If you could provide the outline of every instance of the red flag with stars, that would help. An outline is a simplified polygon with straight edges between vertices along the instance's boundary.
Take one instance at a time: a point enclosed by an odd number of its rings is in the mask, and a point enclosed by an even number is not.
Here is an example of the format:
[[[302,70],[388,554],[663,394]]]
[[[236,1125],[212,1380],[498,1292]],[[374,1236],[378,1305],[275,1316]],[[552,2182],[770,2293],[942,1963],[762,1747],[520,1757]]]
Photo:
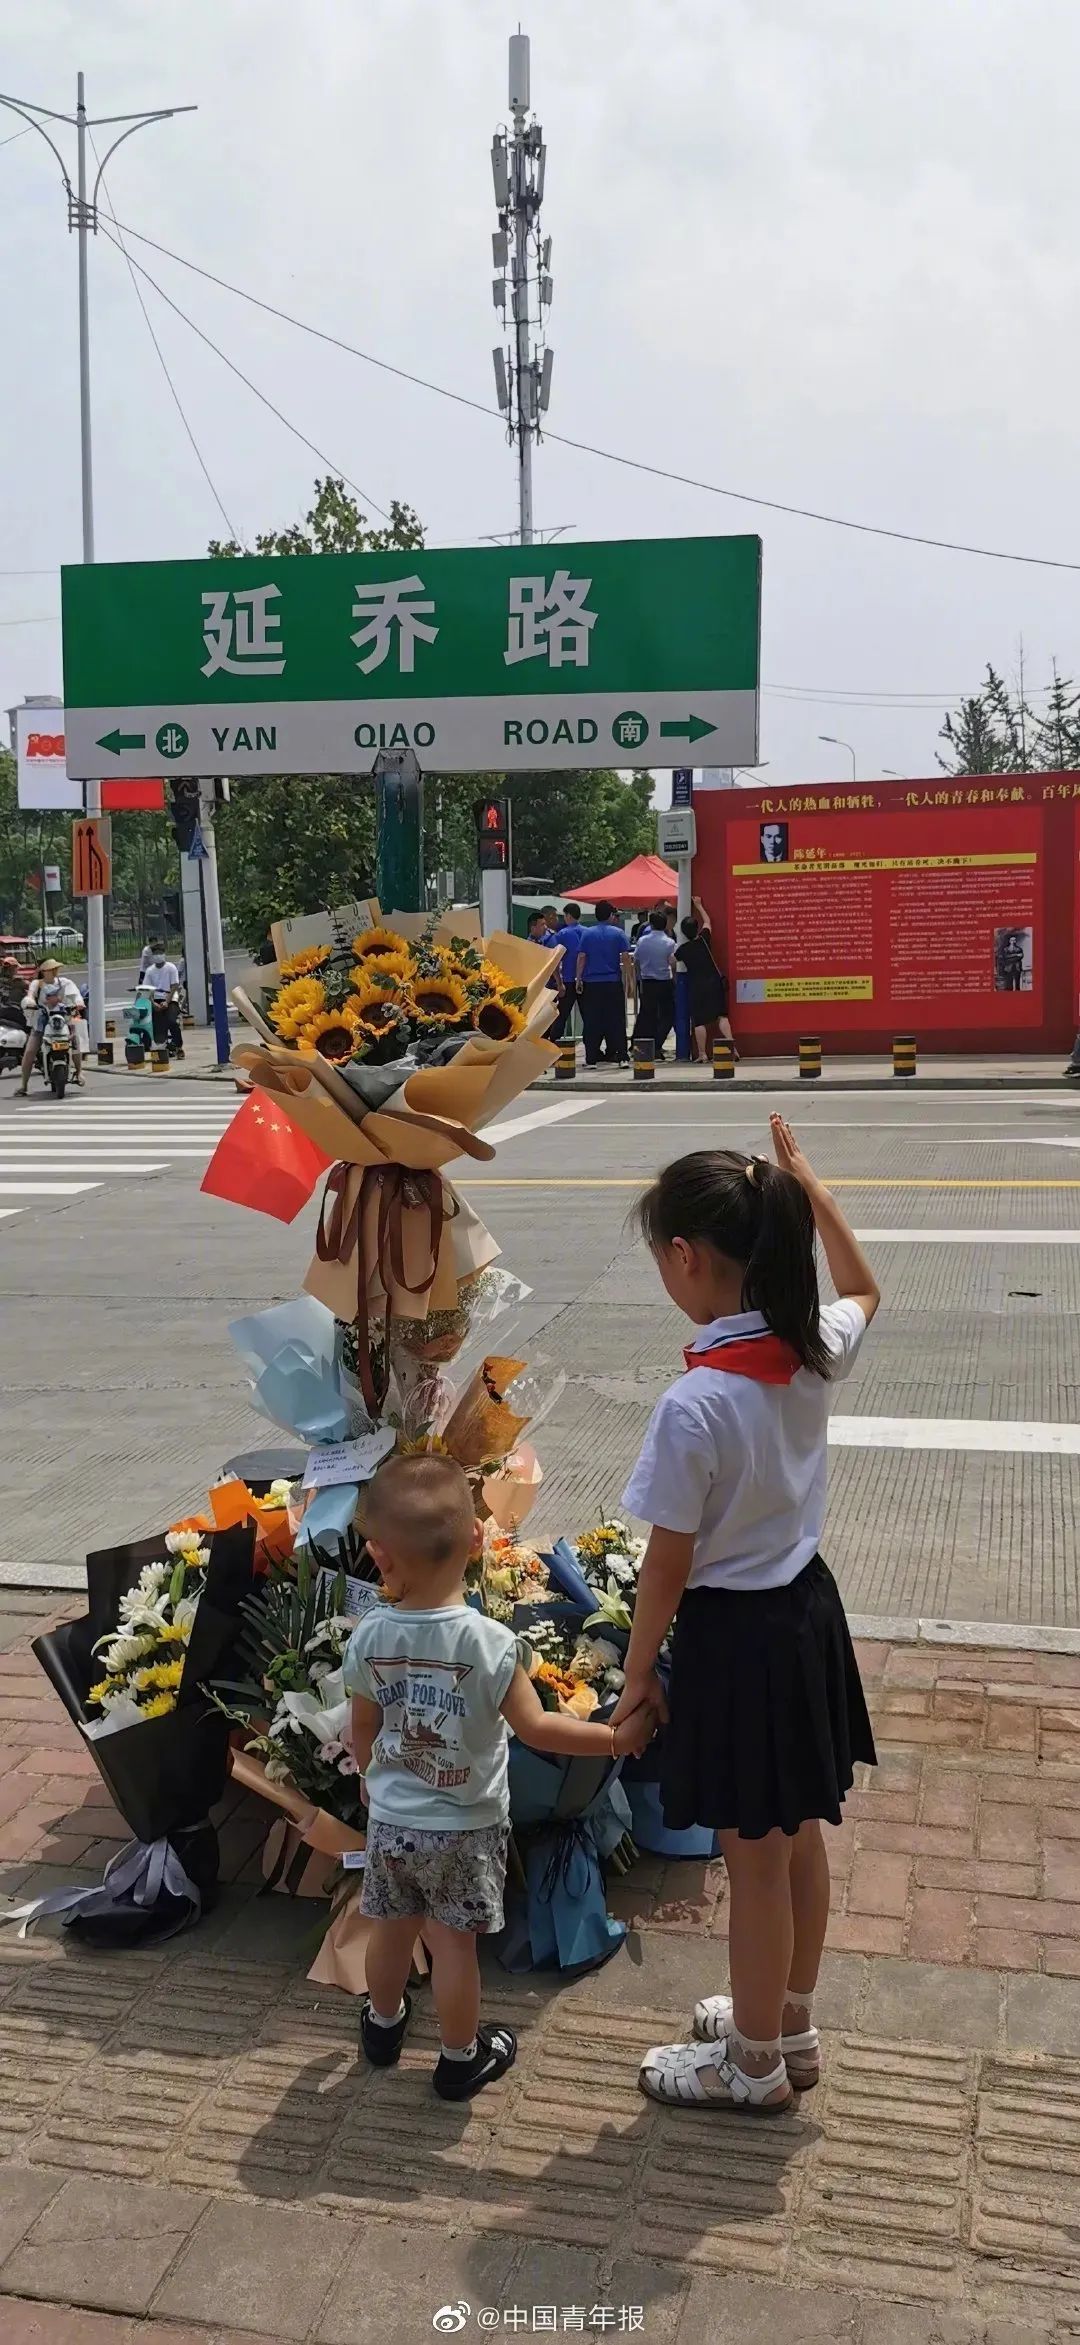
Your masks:
[[[287,1115],[278,1102],[256,1087],[243,1102],[217,1145],[201,1183],[202,1191],[254,1209],[286,1223],[294,1221],[332,1161]]]

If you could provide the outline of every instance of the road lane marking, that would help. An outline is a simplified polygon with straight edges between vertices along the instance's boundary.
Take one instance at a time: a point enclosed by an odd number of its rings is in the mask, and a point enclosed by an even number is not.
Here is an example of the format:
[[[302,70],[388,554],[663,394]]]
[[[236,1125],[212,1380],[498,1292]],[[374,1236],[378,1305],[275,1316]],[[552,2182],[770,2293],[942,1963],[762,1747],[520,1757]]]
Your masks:
[[[835,1416],[829,1418],[828,1433],[830,1447],[1016,1453],[1059,1455],[1080,1455],[1080,1424],[1025,1422],[1002,1420]]]
[[[103,1160],[96,1155],[79,1157],[78,1162],[74,1163],[67,1159],[42,1156],[31,1161],[15,1161],[0,1154],[0,1176],[19,1174],[49,1174],[71,1171],[100,1175],[145,1175],[169,1168],[166,1159],[152,1161],[139,1159]]]
[[[549,1125],[555,1125],[600,1106],[602,1102],[597,1096],[564,1101],[551,1106],[523,1114],[506,1122],[496,1122],[484,1127],[481,1136],[495,1143],[511,1140]]]
[[[854,1233],[859,1242],[872,1245],[933,1244],[1006,1244],[1024,1246],[1080,1245],[1080,1229],[921,1229],[917,1227],[893,1228],[877,1226],[857,1229]]]

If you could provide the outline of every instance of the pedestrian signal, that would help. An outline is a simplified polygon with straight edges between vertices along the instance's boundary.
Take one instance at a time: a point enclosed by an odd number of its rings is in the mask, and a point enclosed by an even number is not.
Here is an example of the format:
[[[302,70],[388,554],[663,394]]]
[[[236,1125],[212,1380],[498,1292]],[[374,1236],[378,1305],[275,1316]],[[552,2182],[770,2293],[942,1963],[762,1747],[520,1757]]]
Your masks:
[[[473,808],[477,832],[478,865],[481,871],[507,871],[510,858],[509,803],[505,795],[477,800]]]

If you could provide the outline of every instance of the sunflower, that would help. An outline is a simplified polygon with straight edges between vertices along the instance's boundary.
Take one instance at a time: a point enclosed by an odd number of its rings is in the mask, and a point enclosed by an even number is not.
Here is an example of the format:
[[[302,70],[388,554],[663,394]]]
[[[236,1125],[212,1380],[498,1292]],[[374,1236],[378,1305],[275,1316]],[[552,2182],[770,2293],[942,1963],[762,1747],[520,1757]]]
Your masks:
[[[410,991],[417,1023],[423,1028],[435,1026],[459,1026],[467,1020],[469,1012],[468,994],[460,980],[451,974],[416,979]]]
[[[351,1004],[338,1009],[322,1011],[308,1020],[301,1028],[299,1038],[302,1043],[334,1063],[340,1063],[352,1057],[358,1038],[358,1018]]]
[[[332,946],[311,947],[298,953],[280,964],[279,973],[283,981],[308,976],[323,967],[331,957]]]
[[[384,989],[404,985],[412,971],[412,963],[407,954],[386,952],[366,955],[352,971],[351,984],[355,992],[369,992],[379,987]]]
[[[351,949],[354,959],[361,962],[373,955],[391,954],[408,956],[409,950],[406,940],[399,934],[384,927],[375,926],[354,937]]]
[[[405,1018],[408,1014],[405,996],[391,987],[374,982],[366,983],[361,972],[357,972],[356,982],[347,999],[346,1007],[357,1019],[380,1029],[394,1018]]]
[[[499,995],[487,995],[473,1007],[472,1022],[477,1031],[492,1041],[509,1041],[522,1032],[526,1022],[523,1015],[511,1002]]]
[[[294,1039],[300,1027],[326,1007],[325,989],[321,981],[313,977],[301,977],[283,986],[276,996],[269,1013],[272,1023],[286,1040]]]

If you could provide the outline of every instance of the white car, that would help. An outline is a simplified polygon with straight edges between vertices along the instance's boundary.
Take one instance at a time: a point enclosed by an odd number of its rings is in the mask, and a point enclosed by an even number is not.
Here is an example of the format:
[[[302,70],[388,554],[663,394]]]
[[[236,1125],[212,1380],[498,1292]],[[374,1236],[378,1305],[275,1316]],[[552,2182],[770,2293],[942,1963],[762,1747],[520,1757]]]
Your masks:
[[[70,924],[46,926],[43,938],[41,929],[34,932],[30,940],[35,949],[42,947],[46,951],[62,949],[82,952],[85,948],[83,934]]]

